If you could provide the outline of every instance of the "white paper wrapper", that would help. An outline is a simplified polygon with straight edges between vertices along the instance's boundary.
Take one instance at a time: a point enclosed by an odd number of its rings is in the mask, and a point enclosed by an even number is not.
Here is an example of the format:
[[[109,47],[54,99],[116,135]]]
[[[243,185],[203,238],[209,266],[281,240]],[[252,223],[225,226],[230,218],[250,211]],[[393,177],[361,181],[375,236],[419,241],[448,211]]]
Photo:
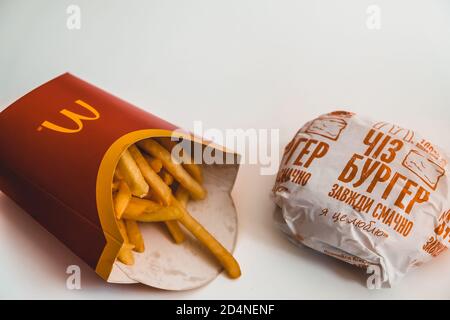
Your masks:
[[[411,269],[431,259],[448,248],[450,236],[450,213],[448,164],[449,159],[443,151],[415,132],[389,123],[373,121],[348,112],[337,111],[322,116],[305,124],[286,148],[273,191],[273,199],[281,208],[285,228],[297,242],[344,261],[365,268],[372,265],[380,271],[380,282],[383,287],[391,287]]]

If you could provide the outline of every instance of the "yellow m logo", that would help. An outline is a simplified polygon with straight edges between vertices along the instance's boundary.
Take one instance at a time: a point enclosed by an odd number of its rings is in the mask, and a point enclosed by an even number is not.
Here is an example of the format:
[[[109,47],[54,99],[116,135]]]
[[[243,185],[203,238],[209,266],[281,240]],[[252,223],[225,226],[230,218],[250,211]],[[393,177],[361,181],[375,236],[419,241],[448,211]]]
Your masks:
[[[91,112],[93,116],[86,116],[75,113],[66,109],[61,110],[60,113],[64,115],[74,121],[77,126],[78,127],[74,129],[70,129],[63,127],[57,125],[48,121],[44,121],[40,126],[56,131],[66,133],[76,133],[82,130],[83,126],[82,120],[96,120],[100,118],[100,115],[98,111],[88,104],[81,100],[77,100],[75,103],[85,108]]]

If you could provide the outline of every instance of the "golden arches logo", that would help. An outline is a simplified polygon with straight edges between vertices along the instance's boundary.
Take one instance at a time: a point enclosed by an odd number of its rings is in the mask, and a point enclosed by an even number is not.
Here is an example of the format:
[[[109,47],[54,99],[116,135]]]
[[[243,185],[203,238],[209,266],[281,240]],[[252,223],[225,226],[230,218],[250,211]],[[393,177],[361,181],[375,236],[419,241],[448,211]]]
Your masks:
[[[91,112],[92,116],[81,115],[66,109],[61,110],[60,113],[72,120],[78,126],[73,129],[67,128],[60,126],[48,121],[44,121],[41,126],[54,131],[65,133],[77,133],[83,129],[83,120],[89,121],[96,120],[100,118],[100,113],[94,108],[82,100],[78,100],[74,102],[83,107]]]

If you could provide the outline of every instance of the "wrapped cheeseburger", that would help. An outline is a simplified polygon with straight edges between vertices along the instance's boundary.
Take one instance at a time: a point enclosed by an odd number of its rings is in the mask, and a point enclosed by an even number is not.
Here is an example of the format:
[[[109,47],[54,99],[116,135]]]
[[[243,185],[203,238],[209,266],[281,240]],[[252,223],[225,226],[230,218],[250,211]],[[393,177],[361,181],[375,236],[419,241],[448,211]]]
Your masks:
[[[295,241],[331,256],[362,268],[378,266],[381,274],[382,287],[390,287],[403,277],[409,270],[435,257],[448,248],[450,237],[450,215],[448,158],[443,151],[415,132],[386,122],[376,122],[342,110],[324,115],[305,124],[285,149],[283,158],[273,191],[274,200],[282,209],[283,227]]]

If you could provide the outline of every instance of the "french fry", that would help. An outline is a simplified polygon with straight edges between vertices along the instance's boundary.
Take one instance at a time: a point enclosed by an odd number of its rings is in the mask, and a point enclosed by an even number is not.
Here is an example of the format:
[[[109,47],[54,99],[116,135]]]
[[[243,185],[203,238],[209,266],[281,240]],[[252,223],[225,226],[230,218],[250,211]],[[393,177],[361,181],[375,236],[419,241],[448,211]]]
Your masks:
[[[176,244],[180,244],[184,242],[185,240],[185,236],[179,224],[176,220],[173,220],[169,221],[165,221],[165,225],[166,225],[173,239]]]
[[[172,206],[165,206],[155,211],[144,210],[143,212],[133,211],[129,211],[127,207],[123,214],[123,218],[143,222],[157,222],[180,219],[183,215],[183,213],[178,207]]]
[[[118,259],[123,263],[127,265],[133,265],[134,263],[134,257],[132,251],[134,247],[134,245],[130,244],[126,229],[125,223],[121,220],[117,220],[117,224],[119,231],[122,236],[124,240],[124,242],[120,250],[118,255]]]
[[[184,242],[185,240],[185,236],[178,222],[174,220],[170,221],[165,221],[165,224],[174,241],[176,244],[180,244]],[[174,178],[164,169],[160,172],[160,176],[162,176],[163,181],[168,185],[172,185]],[[161,175],[162,172],[166,173]]]
[[[163,206],[155,201],[144,199],[133,197],[132,197],[128,205],[125,210],[130,214],[134,214],[137,215],[145,211],[148,212],[152,212],[160,210]]]
[[[146,180],[152,188],[152,193],[155,193],[162,203],[166,205],[170,205],[172,196],[172,191],[156,172],[152,169],[137,147],[133,146],[130,151],[136,160]],[[184,241],[184,235],[181,229],[176,221],[164,221],[176,244],[178,244]],[[156,216],[152,216],[151,218],[156,218]],[[142,216],[141,219],[145,219]]]
[[[185,241],[185,235],[178,222],[176,221],[166,221],[165,223],[173,239],[176,244],[180,244]],[[165,170],[163,171],[167,173],[165,181],[166,184],[169,185],[173,183],[173,177]],[[171,179],[166,178],[171,176]],[[164,175],[163,178],[164,180]]]
[[[182,165],[187,172],[199,183],[203,183],[203,177],[202,172],[200,166],[199,166],[191,161],[191,163],[185,163],[187,162],[182,163]],[[167,137],[162,137],[164,138],[159,138],[157,139],[159,143],[163,146],[169,151],[171,152],[172,150],[178,142],[171,140],[171,138]],[[180,155],[183,156],[183,154]]]
[[[150,185],[152,189],[158,196],[162,200],[165,205],[171,205],[171,189],[164,183],[156,172],[152,169],[143,156],[139,150],[134,144],[129,149],[130,153],[136,162],[138,168],[142,174],[146,182]]]
[[[127,265],[133,265],[134,263],[134,257],[132,251],[134,247],[135,246],[129,243],[124,243],[119,251],[118,256],[119,261]]]
[[[221,264],[227,272],[232,279],[237,278],[241,275],[241,271],[239,265],[233,256],[199,223],[185,210],[178,200],[174,199],[173,204],[178,208],[184,213],[179,220],[182,225],[187,229],[207,248],[211,251],[211,252]]]
[[[177,244],[181,243],[185,241],[185,236],[178,222],[176,221],[167,221],[166,224],[174,240]],[[189,199],[189,194],[187,190],[185,189],[180,185],[177,190],[177,198],[183,206],[186,207],[187,202]]]
[[[149,190],[148,194],[141,199],[149,200],[155,202],[156,202],[162,205],[163,203],[162,201],[153,190]]]
[[[153,170],[157,173],[158,173],[161,171],[162,167],[162,161],[159,159],[154,158],[146,154],[143,154],[143,155],[147,162]]]
[[[184,187],[180,185],[177,189],[175,195],[175,197],[178,201],[183,207],[184,208],[186,208],[189,200],[189,193]]]
[[[150,156],[142,154],[136,145],[132,145],[121,157],[114,178],[121,181],[114,181],[112,188],[117,190],[114,196],[114,208],[118,219],[117,224],[124,241],[117,258],[125,264],[130,265],[134,264],[133,250],[137,252],[144,252],[145,248],[143,237],[139,229],[138,222],[165,222],[175,242],[180,243],[184,241],[185,236],[178,222],[179,222],[209,250],[221,264],[231,278],[237,278],[242,274],[239,265],[230,252],[217,241],[186,209],[189,198],[202,199],[206,196],[206,191],[201,185],[202,177],[200,167],[194,165],[191,170],[187,164],[178,164],[173,161],[170,153],[171,147],[165,142],[167,150],[153,139],[147,139],[136,143],[139,147],[146,151]],[[169,187],[176,179],[179,184],[174,195]],[[147,188],[143,188],[142,180]]]
[[[172,176],[184,187],[188,190],[194,200],[199,200],[206,198],[206,190],[194,179],[187,172],[182,165],[177,163],[173,162],[170,152],[167,150],[154,140],[150,139],[146,139],[138,142],[139,147],[140,147],[152,156],[161,160],[163,165]]]
[[[121,174],[128,185],[133,195],[139,197],[143,197],[148,193],[149,187],[140,171],[138,166],[133,158],[131,154],[128,150],[125,150],[120,159],[118,163],[118,167]]]
[[[144,241],[137,222],[132,220],[125,220],[125,223],[128,237],[131,244],[134,245],[134,251],[142,253],[145,249]]]
[[[112,192],[114,192],[118,191],[119,187],[119,181],[117,180],[115,181],[113,181],[112,184]]]
[[[120,233],[122,237],[123,238],[125,243],[129,243],[128,234],[127,236],[126,227],[124,222],[121,218],[120,220],[115,220],[117,221],[117,225]]]
[[[197,182],[202,183],[203,183],[203,175],[200,166],[194,163],[183,163],[183,166],[185,169]]]
[[[162,169],[159,174],[162,179],[166,185],[171,186],[174,181],[174,179],[172,175],[165,169]]]
[[[117,219],[121,219],[121,217],[125,209],[128,205],[132,196],[131,192],[126,182],[122,180],[119,183],[118,191],[115,196],[113,200],[114,200],[114,208],[115,214]]]

